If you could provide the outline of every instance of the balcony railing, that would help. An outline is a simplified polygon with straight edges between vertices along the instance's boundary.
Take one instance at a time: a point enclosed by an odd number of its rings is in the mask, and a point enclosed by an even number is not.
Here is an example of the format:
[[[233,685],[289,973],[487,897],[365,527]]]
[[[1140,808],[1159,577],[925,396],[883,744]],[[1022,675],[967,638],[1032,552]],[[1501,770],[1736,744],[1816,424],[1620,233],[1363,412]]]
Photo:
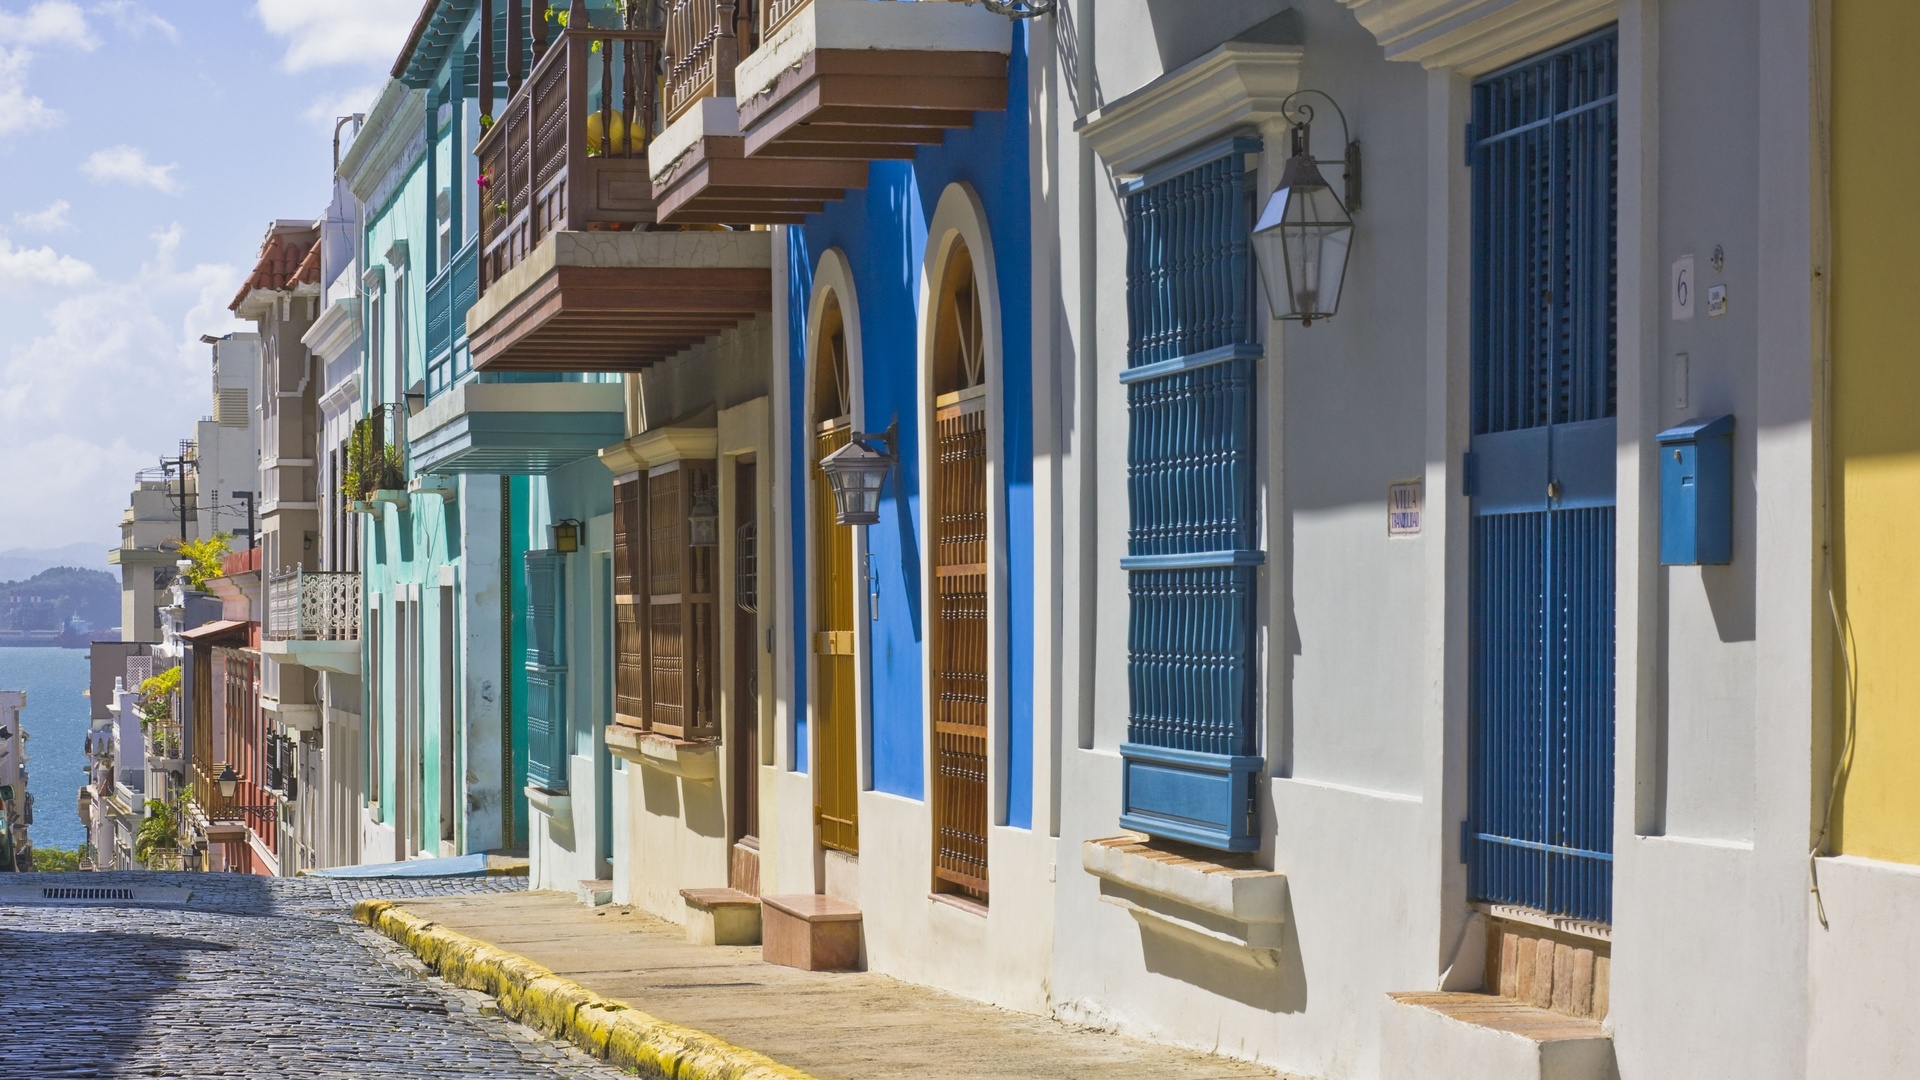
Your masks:
[[[301,640],[358,641],[360,636],[361,602],[361,574],[357,572],[322,572],[297,569],[272,576],[269,582],[267,638],[279,641]]]
[[[427,349],[426,390],[429,396],[438,394],[471,369],[471,358],[466,346],[466,315],[478,296],[479,244],[469,242],[427,286],[426,301],[427,305],[426,338]]]
[[[668,12],[665,43],[668,68],[664,79],[668,123],[677,119],[703,97],[732,97],[734,92],[734,70],[743,53],[741,40],[749,37],[753,25],[750,0],[671,0]]]
[[[603,29],[574,24],[539,58],[531,74],[478,142],[481,254],[477,288],[482,292],[523,259],[554,231],[628,227],[655,220],[646,149],[659,125],[657,91],[664,31]]]
[[[169,719],[149,722],[146,734],[148,764],[179,760],[182,756],[182,738],[181,727],[178,721]]]

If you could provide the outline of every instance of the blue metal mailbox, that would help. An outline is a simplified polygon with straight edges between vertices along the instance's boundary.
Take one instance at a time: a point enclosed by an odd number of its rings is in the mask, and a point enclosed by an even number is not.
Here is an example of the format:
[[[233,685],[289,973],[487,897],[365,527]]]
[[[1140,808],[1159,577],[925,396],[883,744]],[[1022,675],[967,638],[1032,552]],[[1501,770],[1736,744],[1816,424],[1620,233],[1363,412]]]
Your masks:
[[[1663,565],[1728,564],[1732,558],[1732,439],[1734,416],[1693,419],[1658,434],[1661,469],[1661,561]]]

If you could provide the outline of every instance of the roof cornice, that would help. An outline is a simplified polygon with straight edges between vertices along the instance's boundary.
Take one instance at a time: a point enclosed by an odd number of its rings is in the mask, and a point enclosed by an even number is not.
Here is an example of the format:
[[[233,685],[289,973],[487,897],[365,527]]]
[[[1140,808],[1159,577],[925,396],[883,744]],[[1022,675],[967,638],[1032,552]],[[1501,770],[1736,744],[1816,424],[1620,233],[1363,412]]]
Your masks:
[[[390,79],[375,102],[360,133],[343,157],[338,175],[362,202],[373,203],[372,196],[417,139],[424,148],[425,111],[424,92],[410,89]]]

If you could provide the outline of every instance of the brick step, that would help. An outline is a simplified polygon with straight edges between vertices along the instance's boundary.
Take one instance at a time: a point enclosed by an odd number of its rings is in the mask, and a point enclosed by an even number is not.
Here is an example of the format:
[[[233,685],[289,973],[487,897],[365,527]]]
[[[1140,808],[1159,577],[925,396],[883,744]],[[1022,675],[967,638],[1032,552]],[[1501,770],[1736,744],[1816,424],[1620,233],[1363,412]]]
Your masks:
[[[759,899],[739,890],[730,888],[709,888],[705,889],[683,889],[680,893],[686,905],[686,934],[689,942],[698,945],[755,945],[761,942],[762,924],[761,903]]]
[[[856,905],[828,896],[809,893],[761,897],[763,958],[770,963],[812,971],[845,971],[861,969],[862,914]]]

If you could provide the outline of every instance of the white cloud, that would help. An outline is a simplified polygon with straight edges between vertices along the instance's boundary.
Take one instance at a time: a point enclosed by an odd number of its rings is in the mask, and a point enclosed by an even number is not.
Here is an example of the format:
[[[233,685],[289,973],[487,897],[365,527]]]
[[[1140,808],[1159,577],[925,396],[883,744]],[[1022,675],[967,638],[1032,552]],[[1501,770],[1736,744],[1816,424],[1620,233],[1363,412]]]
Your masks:
[[[235,321],[225,307],[240,277],[239,268],[215,264],[177,265],[182,230],[176,225],[153,234],[150,257],[118,278],[97,277],[50,306],[15,303],[0,288],[0,322],[11,316],[23,331],[9,353],[0,353],[0,458],[22,466],[0,471],[0,535],[32,535],[49,546],[111,535],[126,501],[134,470],[150,465],[193,432],[193,421],[210,410],[208,382],[209,351],[199,336],[252,329]]]
[[[304,113],[305,118],[330,132],[339,118],[368,111],[382,89],[379,84],[371,84],[324,96],[313,102]]]
[[[175,26],[136,0],[106,0],[94,6],[92,10],[109,17],[122,32],[137,38],[143,37],[148,30],[156,31],[168,40],[178,42],[179,34]]]
[[[0,236],[0,284],[70,287],[85,284],[94,278],[95,272],[91,265],[74,257],[59,254],[50,247],[28,248],[15,248],[8,239]]]
[[[65,119],[58,110],[46,105],[42,99],[27,92],[26,74],[33,55],[26,48],[12,49],[0,48],[0,138],[38,129],[58,127]]]
[[[35,46],[44,45],[63,45],[89,51],[99,47],[99,39],[94,35],[80,6],[70,0],[42,0],[18,14],[0,9],[0,44]]]
[[[57,199],[43,210],[32,212],[16,212],[13,216],[14,221],[22,227],[30,231],[45,233],[70,231],[73,227],[68,217],[71,206],[65,199]]]
[[[179,194],[182,188],[173,175],[178,166],[175,162],[160,166],[149,161],[144,151],[128,145],[121,144],[92,153],[81,166],[81,171],[97,182],[113,182],[150,187],[167,194]]]
[[[287,41],[282,63],[288,72],[298,72],[335,65],[390,65],[405,41],[417,14],[417,5],[386,0],[337,0],[323,5],[309,0],[257,0],[253,12],[268,32]]]

